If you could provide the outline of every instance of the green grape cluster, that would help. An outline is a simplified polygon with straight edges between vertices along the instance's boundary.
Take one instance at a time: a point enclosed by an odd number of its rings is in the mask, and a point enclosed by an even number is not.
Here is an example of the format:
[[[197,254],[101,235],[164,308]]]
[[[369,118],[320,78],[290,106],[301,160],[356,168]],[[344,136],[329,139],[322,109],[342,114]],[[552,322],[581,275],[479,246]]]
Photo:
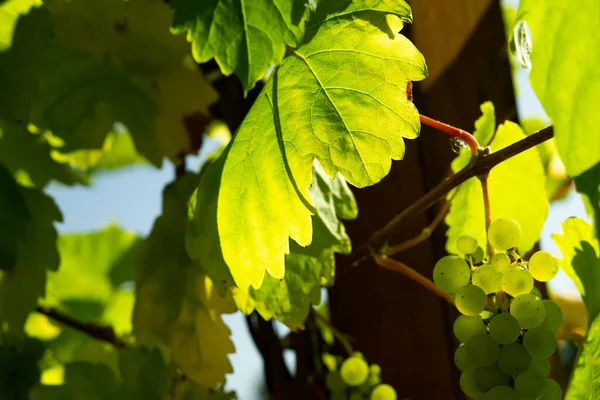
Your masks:
[[[557,274],[559,266],[558,260],[546,251],[538,251],[527,261],[522,260],[516,249],[520,241],[522,232],[518,223],[511,219],[498,219],[491,224],[488,230],[488,242],[498,252],[491,257],[485,258],[483,248],[474,237],[467,235],[459,236],[456,245],[462,256],[450,255],[439,260],[433,271],[434,282],[441,290],[452,295],[454,304],[461,314],[454,323],[454,334],[461,343],[454,354],[455,365],[462,371],[460,386],[465,394],[475,400],[505,400],[518,399],[559,400],[563,397],[560,387],[554,380],[549,378],[550,366],[548,359],[556,350],[556,333],[564,317],[560,308],[553,300],[544,299],[534,285],[534,279],[545,283]]]
[[[360,352],[355,352],[349,357],[344,359],[326,354],[327,361],[326,364],[329,369],[325,380],[327,388],[330,392],[330,399],[335,400],[397,400],[397,394],[394,388],[387,384],[382,383],[380,375],[381,371],[380,367],[376,364],[369,365]]]

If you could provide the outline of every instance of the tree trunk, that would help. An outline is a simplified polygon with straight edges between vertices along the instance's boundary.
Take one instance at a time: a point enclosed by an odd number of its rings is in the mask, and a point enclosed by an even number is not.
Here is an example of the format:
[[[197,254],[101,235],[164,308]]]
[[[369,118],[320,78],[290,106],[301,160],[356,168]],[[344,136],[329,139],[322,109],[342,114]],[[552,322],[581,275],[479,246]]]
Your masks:
[[[370,260],[353,269],[341,256],[338,261],[340,274],[329,292],[332,321],[337,328],[353,337],[355,348],[364,353],[368,360],[381,366],[383,380],[397,388],[399,397],[414,400],[463,399],[458,384],[458,372],[453,363],[453,352],[457,345],[452,334],[452,324],[456,314],[450,306],[422,287],[401,275],[379,268]],[[425,55],[430,69],[436,74],[428,84],[415,84],[415,103],[422,113],[470,131],[479,113],[479,104],[489,99],[495,103],[498,120],[515,116],[514,94],[506,49],[505,36],[499,3],[468,0],[418,0],[411,3],[415,17],[415,25],[404,29]],[[355,191],[359,207],[359,219],[346,224],[354,246],[364,243],[375,229],[379,228],[447,176],[451,159],[456,155],[451,152],[449,138],[442,133],[423,127],[420,139],[407,141],[405,160],[394,163],[390,174],[378,185]],[[430,278],[435,261],[444,254],[445,233],[442,225],[431,239],[408,251],[397,255],[398,259]],[[415,236],[432,220],[437,210],[430,210],[429,214],[423,214],[394,239],[393,243]],[[437,48],[448,54],[427,57]],[[452,24],[463,24],[468,28],[452,30]],[[451,32],[466,37],[449,39]],[[444,43],[454,42],[453,48],[444,49]]]

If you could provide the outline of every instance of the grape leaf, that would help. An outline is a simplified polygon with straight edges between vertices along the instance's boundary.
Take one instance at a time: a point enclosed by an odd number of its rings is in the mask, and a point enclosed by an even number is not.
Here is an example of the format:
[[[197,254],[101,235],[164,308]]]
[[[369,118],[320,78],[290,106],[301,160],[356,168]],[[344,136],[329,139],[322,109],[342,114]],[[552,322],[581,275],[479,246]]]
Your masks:
[[[339,175],[331,180],[316,162],[313,174],[313,184],[309,190],[318,213],[313,218],[313,241],[306,249],[292,242],[290,244],[290,252],[285,259],[286,274],[282,281],[268,275],[259,289],[250,288],[248,296],[238,293],[234,297],[240,309],[248,314],[255,309],[266,319],[275,318],[287,325],[290,329],[295,330],[303,327],[311,305],[320,303],[321,286],[329,286],[333,284],[335,268],[334,252],[348,254],[351,250],[350,242],[343,225],[337,218],[354,219],[357,215],[357,209],[353,194]]]
[[[90,398],[106,400],[161,400],[168,392],[170,384],[170,372],[161,355],[157,349],[151,350],[129,347],[119,351],[119,374],[104,364],[99,364],[83,362],[75,362],[65,365],[65,384],[60,386],[38,386],[32,393],[31,398],[35,400],[55,400],[68,398],[77,399],[85,399]]]
[[[554,234],[551,236],[559,248],[563,256],[562,268],[566,273],[574,282],[582,296],[587,309],[588,309],[590,323],[600,312],[600,294],[597,287],[600,283],[600,261],[598,258],[599,249],[598,240],[594,235],[594,229],[589,223],[578,218],[570,218],[562,223],[564,235]]]
[[[514,219],[522,226],[523,236],[518,248],[522,255],[532,248],[539,238],[548,210],[548,202],[545,192],[545,178],[544,169],[537,149],[531,149],[494,167],[490,172],[488,180],[488,187],[491,206],[491,214],[494,219],[505,217]],[[457,253],[456,241],[460,235],[467,234],[473,235],[481,246],[486,248],[487,238],[485,227],[485,215],[481,185],[477,178],[472,178],[459,186],[455,193],[450,195],[451,209],[445,220],[448,225],[446,250],[450,253]],[[493,125],[489,125],[494,108],[482,107],[483,115],[476,124],[475,138],[491,140],[490,147],[492,151],[497,151],[525,137],[525,135],[519,126],[509,121],[499,126],[492,140]],[[470,152],[465,148],[452,164],[452,168],[455,173],[469,163]]]
[[[559,153],[569,175],[574,177],[585,171],[600,161],[600,133],[597,128],[600,123],[600,115],[596,112],[600,87],[600,62],[590,50],[600,47],[600,37],[597,33],[600,28],[600,10],[596,0],[585,0],[574,3],[565,2],[560,0],[550,0],[542,2],[535,0],[525,0],[520,3],[518,19],[524,19],[530,28],[532,36],[531,70],[530,81],[535,92],[553,123],[557,147]]]
[[[28,338],[16,343],[3,343],[0,347],[0,398],[5,399],[29,399],[29,390],[39,383],[40,376],[40,369],[38,364],[44,353],[45,348],[42,342],[36,339]]]
[[[24,233],[16,254],[16,262],[13,268],[2,272],[0,279],[0,321],[4,322],[8,330],[16,334],[22,333],[22,329],[28,315],[36,306],[39,297],[43,297],[45,291],[47,270],[56,270],[59,265],[59,256],[56,246],[56,231],[53,224],[54,221],[62,221],[62,216],[52,199],[37,189],[26,188],[19,185],[18,190],[24,206],[31,218],[23,225]],[[2,220],[7,215],[13,212],[23,212],[20,208],[14,208],[2,209]],[[0,163],[0,171],[3,170]],[[4,174],[8,173],[4,170]]]
[[[25,174],[30,184],[40,188],[45,187],[52,179],[67,185],[73,185],[77,183],[85,183],[86,179],[79,173],[73,170],[69,164],[55,160],[51,155],[52,147],[43,135],[30,133],[24,126],[0,120],[0,160],[14,174]]]
[[[575,283],[582,297],[588,312],[589,325],[585,340],[578,356],[566,397],[569,400],[574,400],[594,398],[600,395],[600,297],[598,289],[600,284],[600,249],[598,240],[594,235],[594,228],[588,223],[578,218],[570,218],[562,223],[563,235],[553,233],[552,237],[563,255],[562,268]]]
[[[575,178],[575,183],[577,191],[581,194],[589,215],[593,218],[596,231],[596,237],[600,237],[600,162],[598,164]]]
[[[193,43],[192,50],[195,60],[201,63],[214,58],[225,76],[235,72],[241,80],[245,93],[252,89],[256,82],[264,77],[271,65],[279,63],[283,57],[287,46],[296,47],[302,35],[305,17],[307,12],[302,0],[257,0],[247,1],[217,0],[196,1],[192,0],[173,0],[174,11],[173,28],[174,33],[188,32],[188,38]]]
[[[156,165],[160,165],[164,156],[174,158],[177,154],[197,151],[197,138],[202,134],[201,130],[186,127],[186,118],[202,116],[208,122],[208,105],[216,100],[216,93],[188,59],[188,46],[183,38],[173,36],[168,31],[171,15],[168,5],[158,0],[109,1],[89,0],[66,1],[56,0],[32,11],[18,21],[12,46],[0,56],[0,86],[6,95],[0,101],[0,117],[9,122],[30,122],[42,129],[48,129],[65,141],[61,151],[67,153],[78,149],[101,148],[115,122],[121,122],[128,128],[139,151]],[[35,62],[30,61],[35,53]]]
[[[170,373],[168,365],[166,365],[160,352],[158,349],[150,350],[142,348],[133,348],[129,347],[119,351],[119,367],[124,384],[124,387],[130,399],[152,399],[161,400],[164,394],[168,392],[170,384]]]
[[[198,204],[211,204],[208,194],[213,192],[207,184],[219,184],[216,224],[209,220],[211,227],[217,226],[220,240],[220,249],[237,286],[245,292],[250,285],[259,288],[266,272],[280,280],[284,275],[284,254],[289,253],[289,237],[302,246],[309,246],[312,236],[310,215],[315,212],[307,189],[311,183],[313,161],[316,157],[327,174],[334,177],[339,171],[350,184],[360,187],[374,184],[383,178],[390,169],[391,159],[402,159],[405,150],[403,138],[416,138],[420,127],[417,109],[406,97],[407,82],[425,78],[426,68],[422,56],[404,36],[391,33],[385,14],[377,11],[357,11],[329,17],[326,21],[306,30],[311,39],[292,52],[274,72],[241,125],[228,150],[222,155],[224,166],[221,174],[215,166],[211,179],[203,176],[198,191],[197,214],[207,211]],[[202,225],[208,217],[196,216],[187,247],[192,256],[201,253],[214,230]],[[405,8],[399,7],[404,13],[395,15],[407,17]]]
[[[134,330],[139,343],[150,346],[160,344],[167,345],[171,350],[173,360],[186,376],[200,384],[211,387],[223,382],[226,374],[232,371],[227,355],[234,351],[229,329],[221,319],[221,314],[234,312],[236,308],[231,297],[222,298],[206,275],[188,256],[184,245],[187,222],[187,202],[198,181],[197,175],[187,175],[168,185],[163,192],[163,214],[156,220],[150,235],[141,247],[139,271],[136,281],[136,300],[133,317]]]
[[[148,161],[137,152],[134,141],[129,132],[123,129],[116,129],[108,133],[108,134],[101,149],[92,149],[78,150],[67,153],[63,153],[57,148],[53,153],[53,158],[60,161],[65,162],[90,174],[102,170],[112,170],[133,165],[146,163]]]
[[[115,292],[121,283],[134,280],[135,274],[135,256],[140,240],[135,234],[121,230],[118,226],[111,225],[99,231],[90,233],[60,235],[58,244],[61,260],[59,271],[49,274],[46,301],[53,306],[69,300],[77,300],[105,304]]]
[[[25,14],[29,11],[31,7],[41,5],[41,0],[7,0],[3,2],[0,2],[0,52],[6,50],[11,44],[15,26],[17,20],[21,14]]]
[[[14,269],[17,262],[19,248],[23,243],[26,233],[26,225],[30,222],[31,218],[30,214],[26,206],[18,185],[9,171],[0,161],[0,210],[3,210],[0,214],[0,271],[6,271]]]

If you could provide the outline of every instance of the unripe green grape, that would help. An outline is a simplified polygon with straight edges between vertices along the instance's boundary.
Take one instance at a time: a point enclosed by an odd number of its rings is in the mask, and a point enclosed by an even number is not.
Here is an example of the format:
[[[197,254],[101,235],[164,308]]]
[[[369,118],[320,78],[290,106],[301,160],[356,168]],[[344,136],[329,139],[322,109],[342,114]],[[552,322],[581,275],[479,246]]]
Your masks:
[[[501,371],[510,376],[516,376],[524,372],[530,368],[531,358],[526,349],[520,343],[512,343],[504,346],[500,349],[497,363]]]
[[[562,390],[560,386],[557,382],[550,378],[546,378],[545,385],[545,390],[543,396],[539,400],[562,400]]]
[[[491,259],[491,264],[493,268],[499,272],[503,273],[510,268],[511,264],[511,261],[509,256],[505,253],[496,253]]]
[[[441,257],[434,267],[433,276],[435,284],[443,291],[447,293],[454,293],[460,288],[469,283],[471,272],[469,266],[462,258],[452,255]]]
[[[456,350],[454,354],[454,362],[457,368],[461,371],[465,371],[469,369],[475,368],[476,366],[474,362],[469,355],[467,349],[465,345],[460,345]]]
[[[473,253],[477,250],[478,245],[477,241],[475,237],[471,235],[462,235],[458,237],[456,244],[457,249],[461,254],[469,255]]]
[[[487,303],[487,297],[483,289],[477,286],[469,284],[464,286],[457,291],[454,300],[455,305],[459,312],[465,315],[472,316],[476,316],[484,310]]]
[[[511,296],[516,297],[522,294],[527,294],[531,292],[534,286],[534,280],[530,273],[526,269],[519,267],[512,267],[503,274],[501,282],[503,290]]]
[[[494,341],[488,334],[484,333],[473,336],[466,345],[469,357],[471,358],[476,366],[482,367],[492,365],[498,358],[500,348],[497,342]]]
[[[468,396],[474,399],[478,399],[482,397],[485,393],[477,384],[475,380],[475,369],[471,369],[462,373],[460,377],[460,386],[462,391]]]
[[[546,282],[550,280],[555,277],[558,272],[559,267],[559,263],[557,259],[550,253],[542,250],[537,252],[533,254],[529,261],[528,266],[530,272],[535,279],[542,282]]]
[[[530,293],[530,294],[534,294],[537,297],[541,299],[543,297],[540,291],[537,287],[534,286]]]
[[[522,231],[520,225],[515,220],[507,218],[501,218],[492,222],[488,230],[488,239],[491,245],[496,249],[502,251],[517,247],[522,237]]]
[[[370,400],[397,400],[397,394],[394,388],[387,384],[379,384],[372,391],[370,396]]]
[[[537,398],[543,395],[546,387],[546,377],[545,377],[537,371],[530,369],[518,375],[515,379],[514,386],[517,392],[524,396],[533,398]]]
[[[340,370],[329,371],[326,377],[326,387],[332,392],[341,392],[345,390],[348,386],[341,376]]]
[[[454,333],[457,339],[462,343],[467,343],[474,335],[479,334],[483,334],[487,331],[484,324],[480,317],[476,316],[469,316],[461,315],[455,320],[453,328]]]
[[[548,376],[551,370],[551,366],[549,361],[546,359],[536,358],[532,358],[531,363],[529,369],[532,369],[537,371],[541,374],[545,376]]]
[[[371,364],[369,367],[369,373],[370,375],[379,376],[381,372],[381,367],[377,364]]]
[[[500,344],[504,345],[512,343],[516,341],[520,334],[521,329],[518,320],[509,313],[501,313],[492,318],[488,325],[490,336]]]
[[[563,315],[562,311],[560,307],[557,303],[553,301],[548,299],[544,299],[543,302],[545,309],[545,317],[541,325],[555,333],[557,332],[563,320]]]
[[[473,265],[476,265],[482,262],[484,257],[484,252],[482,247],[478,246],[475,252],[471,254],[468,256],[470,260]]]
[[[482,400],[521,400],[521,396],[512,388],[508,386],[496,386],[486,393]]]
[[[542,300],[534,295],[530,294],[523,294],[512,300],[510,307],[510,312],[519,322],[520,326],[524,329],[531,329],[540,325],[543,321],[545,317],[545,308]]]
[[[532,358],[538,358],[545,359],[551,356],[556,351],[556,339],[554,333],[545,327],[539,326],[529,330],[523,335],[523,345],[528,351]]]
[[[489,390],[494,387],[504,385],[509,385],[511,377],[507,375],[502,372],[496,364],[492,364],[491,366],[485,367],[479,367],[475,369],[474,375],[475,381],[478,387],[487,392]]]
[[[351,357],[355,357],[359,358],[364,359],[364,355],[361,353],[363,352],[355,351],[349,356]]]
[[[496,293],[501,291],[501,286],[502,274],[494,269],[489,263],[480,267],[473,271],[472,276],[472,284],[477,286],[483,289],[486,294]]]
[[[369,372],[369,368],[367,364],[364,359],[357,357],[352,356],[344,361],[341,366],[340,371],[342,379],[350,386],[358,386],[365,382],[368,376]]]

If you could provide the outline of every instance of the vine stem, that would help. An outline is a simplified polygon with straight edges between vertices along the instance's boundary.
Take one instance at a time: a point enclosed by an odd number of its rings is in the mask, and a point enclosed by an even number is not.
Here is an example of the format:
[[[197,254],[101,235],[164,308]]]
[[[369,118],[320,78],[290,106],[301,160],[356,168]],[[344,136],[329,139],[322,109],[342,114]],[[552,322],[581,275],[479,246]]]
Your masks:
[[[121,348],[125,347],[126,343],[116,335],[112,327],[108,326],[102,326],[90,323],[85,323],[74,319],[68,316],[62,314],[54,308],[40,306],[36,306],[36,311],[45,316],[62,324],[86,334],[98,340],[112,344],[115,348]]]
[[[397,231],[430,207],[452,190],[470,178],[487,174],[495,166],[553,137],[553,127],[549,126],[497,152],[489,154],[484,154],[474,157],[474,161],[455,174],[446,179],[396,216],[383,227],[372,234],[368,240],[357,247],[350,256],[350,260],[363,261],[365,253],[370,253],[370,249],[382,246],[389,236]]]
[[[452,298],[449,294],[442,291],[432,281],[413,269],[401,262],[390,258],[384,255],[378,255],[374,254],[373,257],[376,263],[383,268],[402,274],[418,283],[426,289],[432,292],[445,300],[452,305]]]
[[[424,115],[420,115],[420,119],[421,123],[448,134],[466,143],[470,150],[473,155],[478,155],[480,146],[476,138],[468,132],[463,130],[433,119]]]
[[[480,182],[482,187],[483,199],[485,213],[485,217],[486,235],[492,222],[491,208],[489,192],[488,179],[488,174],[477,176]],[[495,250],[488,240],[486,240],[487,244],[488,254],[490,258],[495,255]]]
[[[314,318],[329,328],[332,332],[334,336],[342,345],[349,357],[353,353],[353,349],[349,341],[349,336],[343,333],[336,328],[329,319],[324,316],[313,308],[311,308],[310,312]]]
[[[393,246],[384,245],[381,252],[383,255],[390,256],[407,250],[421,243],[429,238],[433,232],[442,221],[450,208],[452,199],[448,199],[444,204],[432,222],[422,230],[420,234],[412,238]]]

